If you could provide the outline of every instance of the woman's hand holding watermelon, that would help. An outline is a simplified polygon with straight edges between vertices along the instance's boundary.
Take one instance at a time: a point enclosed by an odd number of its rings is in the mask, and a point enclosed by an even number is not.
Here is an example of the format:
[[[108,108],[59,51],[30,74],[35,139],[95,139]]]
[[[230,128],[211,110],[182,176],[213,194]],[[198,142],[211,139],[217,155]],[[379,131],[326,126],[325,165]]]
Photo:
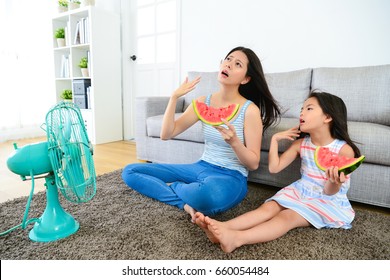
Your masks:
[[[237,142],[240,143],[240,141],[236,134],[235,127],[231,124],[225,119],[221,119],[227,127],[227,128],[224,127],[220,125],[214,127],[218,130],[225,141],[227,143],[230,145],[234,144],[235,141],[239,141]]]

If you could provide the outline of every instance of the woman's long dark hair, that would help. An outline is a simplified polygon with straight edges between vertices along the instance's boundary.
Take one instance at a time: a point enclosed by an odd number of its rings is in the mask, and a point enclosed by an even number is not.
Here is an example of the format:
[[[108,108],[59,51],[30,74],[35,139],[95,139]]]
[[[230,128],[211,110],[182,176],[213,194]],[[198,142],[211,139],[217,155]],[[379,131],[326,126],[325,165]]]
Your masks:
[[[351,139],[348,132],[347,117],[347,109],[345,104],[343,100],[339,97],[329,93],[316,90],[312,90],[308,97],[309,98],[313,97],[317,99],[320,106],[325,114],[331,116],[332,120],[330,127],[331,136],[336,139],[345,140],[347,144],[351,146],[355,154],[355,157],[359,157],[361,155],[358,147],[354,143]]]
[[[248,65],[248,69],[246,75],[251,78],[249,82],[243,85],[240,85],[239,90],[240,94],[245,98],[252,101],[260,108],[261,116],[263,124],[263,133],[270,126],[275,123],[279,120],[281,114],[280,109],[277,103],[273,97],[268,87],[262,67],[261,63],[258,57],[251,49],[239,46],[235,48],[229,52],[226,56],[227,57],[233,52],[238,51],[242,51],[247,57],[249,62]]]

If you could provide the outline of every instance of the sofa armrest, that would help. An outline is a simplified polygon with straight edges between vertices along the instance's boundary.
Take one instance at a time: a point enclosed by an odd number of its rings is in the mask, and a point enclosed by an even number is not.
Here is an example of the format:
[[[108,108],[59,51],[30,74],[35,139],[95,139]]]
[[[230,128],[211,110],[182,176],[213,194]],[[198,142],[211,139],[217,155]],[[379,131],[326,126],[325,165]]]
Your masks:
[[[135,108],[136,114],[135,118],[136,122],[135,126],[136,132],[135,130],[135,135],[142,138],[147,136],[147,132],[146,121],[149,117],[156,116],[164,114],[166,108],[169,101],[170,96],[151,96],[149,97],[137,97],[135,101]],[[176,109],[176,113],[182,112],[183,104],[183,100],[181,97],[177,102]]]
[[[147,148],[147,129],[146,122],[149,117],[156,116],[164,114],[166,108],[169,101],[170,96],[150,96],[148,97],[136,97],[135,102],[135,138],[137,145],[137,154],[139,158],[143,158]],[[184,101],[183,97],[177,100],[176,113],[182,112]]]

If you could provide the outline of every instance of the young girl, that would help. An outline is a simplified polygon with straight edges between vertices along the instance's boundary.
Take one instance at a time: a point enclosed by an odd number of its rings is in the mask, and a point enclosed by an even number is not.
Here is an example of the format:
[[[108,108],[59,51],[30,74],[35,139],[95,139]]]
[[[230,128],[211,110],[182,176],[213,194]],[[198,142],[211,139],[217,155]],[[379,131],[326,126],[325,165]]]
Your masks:
[[[214,127],[202,123],[205,142],[204,152],[200,160],[192,164],[159,164],[155,163],[147,164],[142,163],[129,165],[124,168],[122,176],[126,184],[133,189],[147,196],[177,207],[184,210],[190,214],[193,222],[196,210],[201,211],[209,215],[213,215],[231,208],[241,202],[247,191],[247,180],[248,170],[257,170],[260,159],[260,152],[262,133],[269,126],[279,117],[280,111],[267,86],[260,60],[252,50],[242,47],[238,47],[229,52],[221,64],[218,79],[220,86],[219,91],[205,96],[199,97],[198,100],[214,107],[225,107],[233,103],[240,104],[240,110],[230,122],[224,121],[224,125]],[[191,105],[179,118],[175,120],[175,108],[178,99],[194,89],[199,82],[200,77],[190,82],[187,78],[184,82],[171,96],[163,118],[161,140],[168,140],[181,133],[197,122],[198,118]]]
[[[347,109],[342,99],[329,93],[313,91],[304,103],[300,116],[300,125],[283,132],[276,133],[271,140],[269,155],[269,172],[278,173],[292,163],[297,156],[301,156],[301,179],[282,189],[257,209],[225,222],[216,221],[198,212],[195,216],[196,223],[204,230],[211,241],[220,244],[223,251],[230,252],[245,244],[251,244],[273,240],[282,236],[292,229],[299,227],[306,227],[312,225],[317,228],[340,228],[349,229],[354,218],[354,212],[346,195],[349,188],[350,178],[342,173],[339,176],[337,167],[331,167],[325,171],[319,170],[314,161],[314,152],[317,146],[325,146],[341,156],[352,157],[360,157],[360,152],[356,145],[352,142],[348,134],[347,123]],[[283,154],[279,155],[278,150],[278,142],[282,140],[293,140],[302,133],[304,137],[294,141]]]

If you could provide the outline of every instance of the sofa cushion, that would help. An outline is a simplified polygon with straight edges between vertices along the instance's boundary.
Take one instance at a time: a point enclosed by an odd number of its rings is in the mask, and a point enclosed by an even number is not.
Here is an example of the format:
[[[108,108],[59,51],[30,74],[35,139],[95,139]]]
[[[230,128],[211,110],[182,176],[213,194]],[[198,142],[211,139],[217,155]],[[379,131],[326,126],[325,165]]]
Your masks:
[[[200,76],[201,76],[201,79],[199,83],[195,88],[195,89],[185,95],[184,99],[183,112],[184,112],[187,107],[191,104],[192,100],[200,96],[206,96],[215,92],[219,90],[218,76],[218,72],[201,72],[192,71],[188,72],[188,78],[190,81]]]
[[[280,106],[283,117],[298,118],[300,114],[300,110],[305,100],[310,92],[311,77],[312,73],[312,69],[304,69],[300,70],[287,72],[275,73],[266,73],[265,76],[270,90],[274,98],[276,99]]]
[[[348,109],[348,120],[355,121],[371,122],[381,124],[390,125],[390,65],[381,65],[379,66],[371,66],[347,68],[319,68],[313,69],[312,88],[317,89],[334,94],[342,98],[346,104]]]
[[[264,151],[269,151],[271,138],[275,133],[287,130],[295,126],[299,126],[299,119],[297,118],[291,118],[283,117],[277,125],[278,126],[270,126],[264,133],[262,140],[261,150]],[[283,141],[280,141],[278,146],[279,150],[279,152],[283,152],[290,146],[292,142],[287,140]]]
[[[365,162],[370,163],[390,166],[390,151],[389,147],[390,131],[390,127],[384,125],[376,124],[365,122],[359,122],[349,121],[348,124],[349,135],[359,148],[362,155],[366,156]]]
[[[179,140],[192,141],[193,142],[204,143],[204,139],[202,131],[202,125],[200,121],[197,122],[197,123],[182,133],[173,138],[174,139]],[[163,115],[159,115],[147,118],[146,122],[147,130],[147,135],[148,137],[152,137],[159,138],[161,130]],[[175,116],[176,119],[182,114],[180,113],[176,113]]]

